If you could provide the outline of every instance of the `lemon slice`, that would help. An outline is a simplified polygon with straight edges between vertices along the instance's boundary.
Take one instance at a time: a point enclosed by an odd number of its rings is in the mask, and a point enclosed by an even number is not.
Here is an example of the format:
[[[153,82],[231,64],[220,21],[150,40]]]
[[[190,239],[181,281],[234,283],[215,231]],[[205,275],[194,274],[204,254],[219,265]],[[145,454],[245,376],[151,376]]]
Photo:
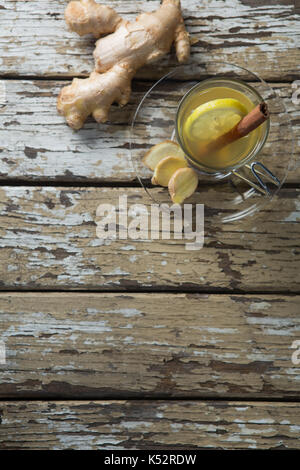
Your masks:
[[[184,125],[184,132],[189,139],[194,140],[200,140],[211,141],[228,132],[239,123],[239,122],[248,112],[245,106],[238,100],[230,98],[223,99],[216,99],[203,104],[196,108],[189,116]]]

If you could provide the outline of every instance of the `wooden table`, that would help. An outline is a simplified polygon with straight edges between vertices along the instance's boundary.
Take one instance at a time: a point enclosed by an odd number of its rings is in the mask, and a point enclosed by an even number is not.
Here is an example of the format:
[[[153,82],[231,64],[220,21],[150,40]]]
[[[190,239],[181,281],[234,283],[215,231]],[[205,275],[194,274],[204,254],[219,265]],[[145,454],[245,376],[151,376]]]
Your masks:
[[[85,77],[92,68],[93,39],[79,37],[67,31],[63,17],[66,0],[0,0],[1,91],[0,116],[0,170],[1,252],[0,339],[6,349],[6,363],[0,366],[0,440],[2,449],[91,449],[300,448],[300,367],[292,358],[294,341],[300,340],[299,238],[300,202],[300,170],[291,173],[276,205],[263,211],[259,224],[242,221],[225,225],[221,231],[210,225],[206,229],[205,247],[200,251],[186,251],[183,241],[129,242],[125,240],[104,245],[96,236],[95,212],[99,203],[115,201],[118,195],[127,194],[131,200],[151,204],[131,168],[128,144],[128,121],[141,96],[157,78],[176,62],[173,56],[152,67],[143,68],[135,80],[130,104],[121,110],[114,106],[109,123],[99,126],[90,120],[83,130],[77,133],[70,130],[56,111],[56,98],[60,88],[74,76]],[[279,90],[286,103],[297,139],[300,125],[300,104],[292,100],[292,83],[299,78],[299,9],[292,0],[182,0],[184,13],[189,32],[201,40],[192,48],[194,59],[223,59],[253,69]],[[158,1],[109,0],[122,15],[131,19],[139,12],[156,9]]]

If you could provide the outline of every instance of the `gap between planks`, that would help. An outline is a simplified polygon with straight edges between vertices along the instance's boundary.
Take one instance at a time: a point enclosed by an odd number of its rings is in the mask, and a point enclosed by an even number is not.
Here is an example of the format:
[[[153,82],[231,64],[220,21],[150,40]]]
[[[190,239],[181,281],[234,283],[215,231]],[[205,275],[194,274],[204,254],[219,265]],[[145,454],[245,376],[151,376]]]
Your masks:
[[[83,289],[69,288],[67,289],[62,287],[61,289],[57,288],[35,289],[33,288],[19,287],[15,289],[2,289],[0,286],[0,294],[14,294],[18,293],[31,294],[63,294],[61,293],[70,294],[70,293],[77,294],[84,294],[88,295],[93,294],[115,294],[119,295],[126,294],[146,294],[150,295],[161,294],[171,294],[178,295],[183,294],[216,295],[220,296],[237,295],[242,296],[253,295],[282,295],[291,297],[300,296],[300,291],[287,291],[278,289],[271,292],[263,290],[250,290],[248,291],[236,289],[235,290],[223,288],[207,288],[202,290],[198,288],[188,287],[182,287],[179,289],[174,286],[174,288],[170,287],[166,288],[166,287],[153,286],[153,287],[137,289],[128,287],[117,289],[107,289],[103,288],[99,289]]]
[[[0,187],[26,187],[30,188],[39,187],[75,188],[80,190],[82,188],[92,188],[90,189],[109,188],[113,189],[116,188],[126,188],[130,189],[146,187],[147,188],[154,188],[150,181],[143,181],[143,187],[139,181],[132,181],[128,182],[115,180],[117,181],[99,181],[99,183],[95,182],[94,180],[86,182],[79,181],[77,185],[75,181],[56,181],[50,178],[47,178],[49,181],[42,179],[35,179],[31,181],[19,179],[4,179],[0,181]],[[282,189],[300,189],[300,183],[294,182],[287,182],[282,185]]]
[[[201,403],[211,401],[217,402],[220,404],[229,402],[230,403],[238,402],[247,403],[273,403],[296,404],[300,403],[300,398],[296,397],[268,398],[265,397],[261,398],[253,396],[245,397],[237,397],[231,396],[224,398],[216,395],[202,396],[194,396],[190,397],[182,396],[173,396],[167,397],[164,395],[160,396],[154,396],[156,398],[139,396],[134,397],[130,396],[127,397],[122,395],[122,398],[109,397],[109,396],[104,399],[99,399],[99,396],[81,397],[76,396],[63,398],[31,397],[0,397],[0,405],[7,402],[14,402],[12,403],[25,402],[29,403],[44,402],[57,403],[72,402],[79,399],[82,402],[108,402],[117,403],[121,401],[134,402],[139,402],[156,403],[161,401],[174,402],[197,402]]]
[[[68,75],[35,75],[1,74],[0,72],[0,80],[9,80],[32,81],[59,81],[57,82],[71,81],[76,78],[79,79],[84,79],[89,77],[89,74],[75,75],[70,76]],[[277,85],[286,84],[290,84],[294,82],[295,78],[284,77],[281,79],[275,78],[271,80],[266,80],[267,83],[272,83]],[[147,83],[151,82],[154,84],[159,79],[152,79],[141,77],[137,77],[133,79],[133,84],[136,80],[138,82]],[[184,80],[177,79],[173,79],[169,77],[169,81],[179,82],[190,80],[188,79],[182,79]],[[256,80],[252,79],[248,77],[246,82],[255,83],[260,83]],[[203,80],[206,78],[204,75]]]

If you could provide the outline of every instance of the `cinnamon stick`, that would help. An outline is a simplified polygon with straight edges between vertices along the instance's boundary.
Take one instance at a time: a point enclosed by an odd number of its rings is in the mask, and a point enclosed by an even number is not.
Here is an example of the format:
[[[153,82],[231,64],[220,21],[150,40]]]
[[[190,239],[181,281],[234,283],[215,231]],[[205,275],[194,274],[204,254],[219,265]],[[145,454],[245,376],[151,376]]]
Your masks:
[[[258,127],[269,118],[269,113],[267,105],[264,101],[258,105],[235,126],[235,127],[225,134],[222,135],[215,140],[200,149],[199,156],[208,154],[208,153],[217,151],[229,144],[234,142],[239,139],[247,135]]]

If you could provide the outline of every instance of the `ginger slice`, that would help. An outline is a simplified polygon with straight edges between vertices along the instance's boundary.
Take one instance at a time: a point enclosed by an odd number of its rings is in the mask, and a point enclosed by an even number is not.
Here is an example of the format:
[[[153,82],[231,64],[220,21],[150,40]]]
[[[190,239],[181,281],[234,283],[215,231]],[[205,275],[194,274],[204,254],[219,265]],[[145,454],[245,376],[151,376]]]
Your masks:
[[[167,140],[152,147],[146,154],[143,159],[143,163],[149,168],[154,171],[159,162],[166,157],[171,156],[180,158],[185,162],[184,154],[179,145],[173,141]]]
[[[196,191],[198,184],[198,176],[195,170],[191,168],[181,168],[176,171],[171,178],[168,185],[169,191],[171,198],[174,203],[181,204]]]
[[[172,176],[178,169],[187,167],[187,162],[180,157],[176,156],[167,156],[160,161],[157,165],[152,179],[152,184],[167,187]]]

